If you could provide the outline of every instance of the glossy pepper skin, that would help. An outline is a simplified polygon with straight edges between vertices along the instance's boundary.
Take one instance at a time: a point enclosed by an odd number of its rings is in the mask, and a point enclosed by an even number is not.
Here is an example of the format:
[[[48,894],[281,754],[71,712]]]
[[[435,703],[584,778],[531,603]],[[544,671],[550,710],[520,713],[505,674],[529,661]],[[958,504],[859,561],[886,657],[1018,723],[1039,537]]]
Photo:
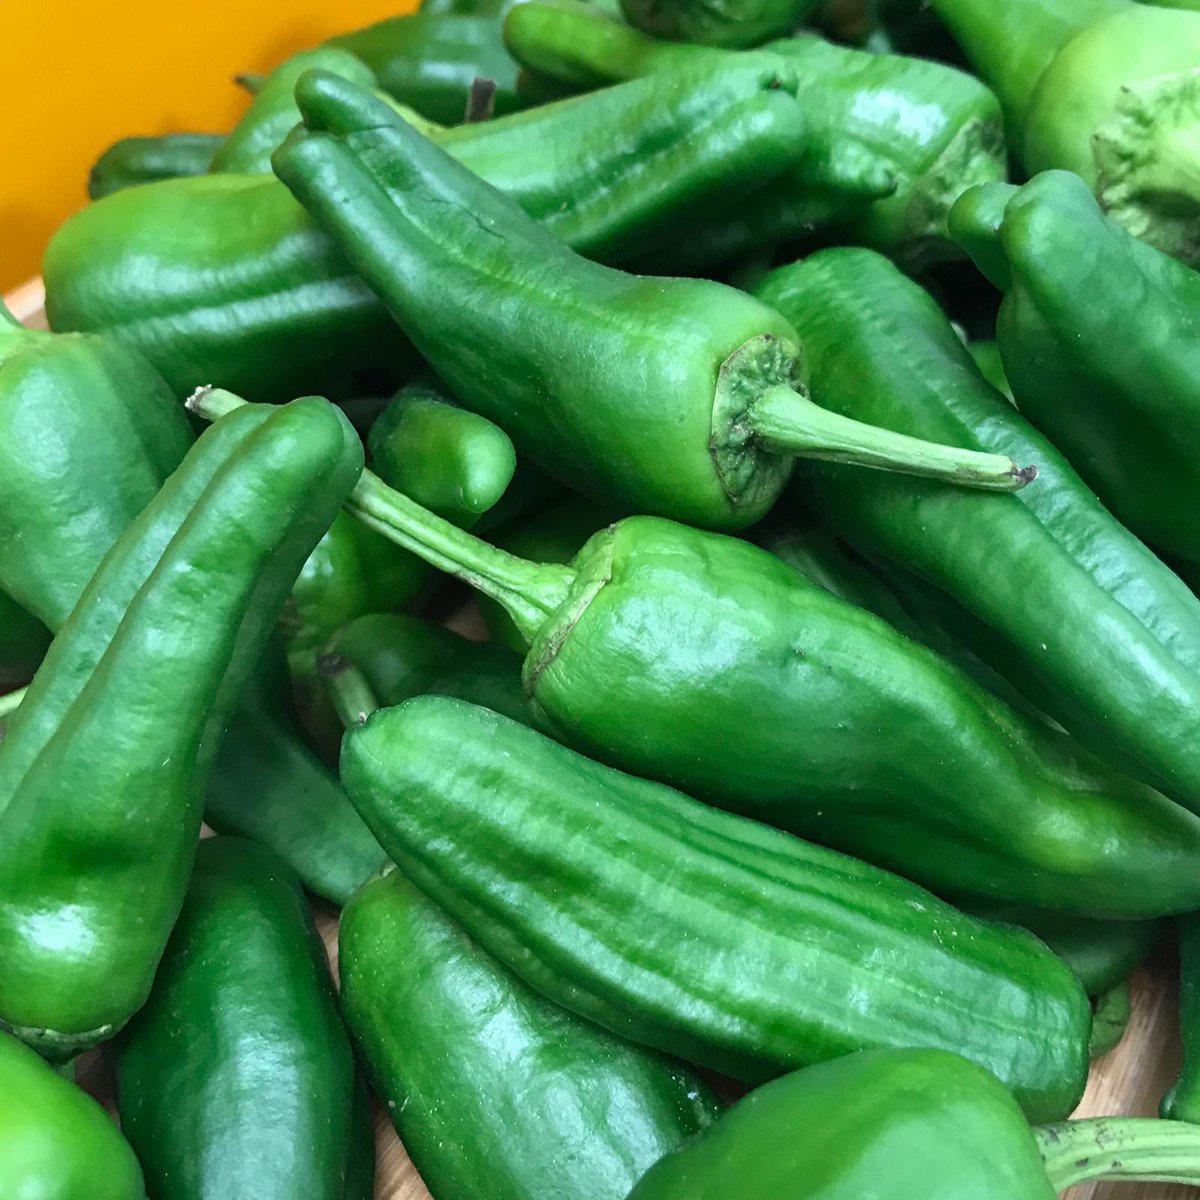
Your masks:
[[[996,90],[1005,106],[1011,149],[1030,175],[1056,167],[1079,174],[1095,192],[1103,208],[1134,235],[1187,263],[1200,263],[1200,188],[1193,128],[1200,115],[1200,15],[1126,0],[1014,0],[1000,5],[988,0],[932,0],[932,9],[942,18],[981,77]]]
[[[137,353],[106,337],[52,334],[22,328],[0,304],[0,587],[36,618],[56,630],[66,618],[107,549],[153,497],[167,476],[180,464],[192,441],[192,432],[181,406],[157,372]]]
[[[0,952],[7,967],[0,979],[0,1019],[51,1058],[66,1057],[118,1030],[144,1001],[184,894],[200,824],[205,777],[249,666],[259,656],[295,574],[362,470],[361,445],[344,419],[326,403],[309,399],[269,411],[253,410],[205,436],[104,559],[47,656],[0,744]]]
[[[989,444],[1038,462],[1041,473],[1035,485],[1014,496],[978,498],[916,483],[858,476],[836,467],[807,467],[796,485],[802,502],[819,510],[848,542],[878,560],[896,562],[925,581],[924,597],[963,641],[1095,753],[1154,784],[1183,805],[1200,809],[1200,767],[1187,746],[1200,715],[1200,604],[1178,577],[1111,516],[1056,449],[981,377],[957,336],[932,299],[885,260],[868,252],[839,248],[774,272],[759,291],[797,322],[812,359],[814,383],[824,404],[861,419],[882,421],[913,434]]]
[[[698,0],[621,0],[621,8],[630,25],[652,35],[672,41],[679,41],[734,48],[752,47],[770,39],[788,34],[820,5],[820,0],[721,0],[717,3],[702,3]]]
[[[807,151],[788,171],[743,201],[724,209],[710,206],[690,219],[685,237],[676,235],[650,252],[646,261],[661,268],[705,268],[825,227],[915,264],[958,255],[945,226],[950,206],[966,185],[1005,179],[1004,134],[999,103],[989,89],[964,72],[922,59],[864,52],[809,36],[772,42],[761,49],[784,57],[799,81],[801,102],[809,127]],[[689,65],[724,71],[740,58],[714,48],[657,41],[615,21],[586,4],[532,0],[513,9],[506,21],[506,39],[514,54],[529,67],[580,89]]]
[[[402,871],[480,943],[543,995],[628,1038],[750,1082],[865,1048],[920,1044],[955,1048],[992,1070],[1015,1091],[1028,1113],[1044,1117],[1067,1113],[1083,1090],[1089,1012],[1077,980],[1035,939],[1016,929],[985,925],[957,912],[906,880],[738,817],[712,810],[667,787],[617,773],[492,712],[447,698],[423,697],[375,713],[346,734],[340,770],[354,802]]]
[[[220,837],[202,840],[185,900],[147,1002],[119,1038],[117,1059],[118,1103],[122,1127],[142,1162],[149,1193],[160,1200],[203,1200],[217,1196],[254,1196],[284,1200],[343,1200],[352,1136],[354,1061],[323,950],[299,882],[280,859],[263,846],[236,838]]]
[[[1057,171],[1042,174],[1019,189],[999,185],[967,191],[952,212],[952,232],[1005,295],[996,331],[1002,357],[1021,413],[1050,438],[1122,523],[1158,549],[1194,562],[1200,561],[1200,536],[1189,512],[1200,478],[1200,275],[1140,240],[1104,214],[1085,184],[1072,173]],[[1138,314],[1137,336],[1112,337],[1113,322],[1131,311]]]
[[[208,171],[214,155],[225,140],[224,134],[172,133],[155,136],[128,137],[120,139],[103,152],[91,168],[88,180],[88,195],[91,200],[98,200],[117,191],[164,179],[202,175]]]
[[[545,1000],[484,951],[394,868],[362,889],[344,912],[339,934],[339,958],[345,1018],[375,1087],[421,1177],[434,1196],[486,1196],[491,1200],[559,1200],[563,1197],[621,1200],[648,1167],[712,1122],[722,1107],[695,1071],[629,1043]]]
[[[142,1172],[131,1148],[99,1103],[12,1036],[0,1031],[0,1192],[9,1197],[38,1200],[145,1200]]]
[[[765,514],[790,474],[793,454],[829,456],[883,469],[911,470],[985,488],[1020,488],[1032,475],[1005,458],[963,456],[956,450],[895,438],[884,430],[833,420],[804,395],[802,353],[789,326],[774,311],[736,290],[707,280],[643,278],[590,262],[560,243],[512,202],[347,81],[313,71],[297,84],[297,99],[307,123],[274,156],[275,171],[337,242],[366,281],[376,288],[425,359],[464,404],[505,428],[522,454],[567,485],[634,511],[650,511],[713,528],[739,529]],[[780,107],[796,107],[784,84],[774,94]],[[778,60],[766,58],[763,81],[773,79]],[[426,299],[435,286],[442,302],[432,307]]]
[[[269,177],[212,175],[200,179],[167,181],[115,195],[76,214],[57,232],[46,254],[47,308],[53,328],[103,330],[143,352],[181,393],[203,383],[221,384],[257,399],[286,399],[317,385],[344,386],[351,369],[396,367],[407,346],[378,300],[279,182]],[[798,108],[781,106],[760,69],[752,67],[724,72],[683,72],[454,131],[453,154],[515,198],[557,236],[589,255],[617,257],[656,242],[689,208],[746,193],[786,168],[789,153],[799,153],[802,121]]]

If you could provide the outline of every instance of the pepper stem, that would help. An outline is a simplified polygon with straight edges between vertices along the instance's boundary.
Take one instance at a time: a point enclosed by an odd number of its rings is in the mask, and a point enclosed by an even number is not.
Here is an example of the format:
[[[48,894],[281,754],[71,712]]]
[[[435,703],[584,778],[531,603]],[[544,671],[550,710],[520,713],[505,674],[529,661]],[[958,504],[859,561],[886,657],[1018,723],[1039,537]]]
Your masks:
[[[827,410],[788,387],[776,385],[765,390],[752,404],[744,419],[765,447],[784,455],[845,463],[937,479],[964,487],[995,491],[1013,491],[1022,488],[1038,476],[1036,466],[1020,467],[1005,456],[940,445],[867,424]]]
[[[5,719],[18,709],[25,698],[28,688],[26,687],[8,693],[0,697],[0,720]]]
[[[547,618],[554,614],[565,600],[576,573],[568,567],[557,564],[538,564],[513,556],[464,531],[391,488],[369,470],[364,470],[344,508],[361,522],[438,569],[460,579],[503,606],[526,639],[531,643]],[[223,389],[202,386],[188,399],[187,408],[204,419],[215,420],[247,402]]]
[[[365,723],[368,717],[381,706],[365,675],[351,660],[338,653],[322,654],[318,662],[319,671],[335,710],[344,727],[348,729],[356,725]]]
[[[1110,1118],[1104,1117],[1043,1126],[1034,1130],[1043,1158],[1045,1169],[1055,1190],[1060,1192],[1078,1183],[1096,1180],[1150,1181],[1189,1184],[1200,1183],[1200,1127],[1181,1122],[1144,1118]]]

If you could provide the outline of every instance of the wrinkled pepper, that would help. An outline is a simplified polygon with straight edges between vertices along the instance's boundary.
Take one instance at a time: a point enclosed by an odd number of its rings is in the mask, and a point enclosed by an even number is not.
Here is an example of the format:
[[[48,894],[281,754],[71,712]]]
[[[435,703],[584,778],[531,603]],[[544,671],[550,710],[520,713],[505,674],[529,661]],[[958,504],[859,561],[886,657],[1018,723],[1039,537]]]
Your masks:
[[[454,699],[425,696],[374,713],[347,731],[340,760],[343,780],[356,806],[404,874],[491,953],[545,997],[631,1040],[747,1081],[764,1081],[792,1068],[864,1049],[917,1044],[955,1049],[996,1073],[1033,1118],[1064,1116],[1079,1098],[1085,1080],[1090,1012],[1080,985],[1066,966],[1028,933],[962,915],[907,880],[751,821],[704,806],[667,787],[613,771],[499,715]]]
[[[173,133],[155,136],[126,137],[117,141],[102,153],[90,170],[87,187],[89,199],[97,200],[126,188],[166,179],[202,175],[208,172],[213,157],[226,138],[220,134],[188,133]]]
[[[688,222],[686,232],[653,249],[648,262],[665,269],[704,268],[826,227],[915,264],[958,255],[945,224],[950,206],[967,185],[1006,178],[1004,134],[999,103],[988,89],[967,73],[923,59],[867,53],[809,36],[772,42],[761,49],[783,56],[797,76],[810,138],[806,153],[785,174],[744,200],[723,210],[708,206]],[[506,22],[506,39],[514,54],[530,68],[579,87],[593,87],[691,64],[723,71],[742,59],[727,51],[655,41],[583,4],[531,2],[514,7]]]
[[[344,387],[356,371],[384,367],[393,371],[404,356],[405,342],[373,293],[357,279],[348,263],[277,181],[265,176],[209,175],[201,178],[167,181],[120,193],[82,210],[58,229],[44,263],[49,320],[55,329],[103,330],[143,352],[181,393],[210,382],[246,392],[256,399],[285,399],[318,385]],[[453,154],[512,196],[554,234],[583,252],[603,258],[621,257],[660,240],[690,209],[743,195],[782,172],[803,147],[804,123],[799,108],[774,89],[778,72],[757,61],[721,71],[687,70],[445,133]]]
[[[16,1039],[0,1031],[0,1194],[18,1200],[146,1200],[141,1170],[131,1148],[99,1103]]]
[[[218,837],[201,841],[187,894],[146,1002],[117,1041],[118,1106],[122,1127],[143,1165],[149,1194],[159,1200],[195,1200],[252,1195],[263,1200],[344,1200],[350,1153],[361,1148],[354,1135],[354,1057],[340,1015],[324,951],[298,880],[270,849],[238,838]]]
[[[355,86],[326,73],[303,75],[296,92],[306,125],[274,155],[276,171],[379,295],[422,355],[464,404],[502,426],[523,454],[561,482],[626,510],[653,512],[711,528],[738,529],[764,516],[787,481],[795,455],[825,457],[883,469],[910,471],[984,489],[1019,489],[1036,473],[1007,459],[899,437],[884,429],[832,418],[804,390],[802,351],[790,326],[774,311],[733,288],[707,280],[643,278],[580,258],[503,195]],[[783,88],[778,103],[795,106]]]
[[[395,869],[364,887],[345,910],[339,932],[341,996],[347,1022],[376,1090],[422,1178],[435,1196],[486,1196],[490,1200],[623,1200],[644,1170],[715,1120],[722,1107],[695,1071],[627,1042],[540,997],[482,949]]]
[[[108,553],[55,641],[0,743],[0,991],[0,1020],[49,1057],[64,1058],[116,1032],[143,1003],[184,894],[199,830],[205,778],[246,674],[259,655],[294,578],[362,469],[361,445],[336,408],[310,398],[276,409],[253,409],[205,435]]]
[[[1200,263],[1200,155],[1193,128],[1200,117],[1200,15],[1120,0],[931,0],[931,8],[943,19],[982,79],[997,91],[1005,107],[1010,147],[1030,175],[1057,167],[1077,173],[1094,190],[1104,210],[1137,237],[1190,264]]]
[[[1180,579],[1113,518],[1055,448],[983,379],[954,330],[930,297],[885,259],[866,250],[835,249],[776,271],[759,289],[764,299],[782,309],[798,327],[810,354],[814,383],[823,404],[858,419],[880,421],[917,436],[951,438],[966,446],[988,444],[1039,463],[1038,483],[1013,496],[980,498],[960,491],[812,464],[796,482],[800,503],[816,507],[849,543],[877,560],[894,562],[924,580],[924,596],[961,640],[1096,754],[1158,786],[1179,803],[1200,811],[1200,763],[1190,751],[1191,732],[1200,720],[1200,604]]]
[[[621,0],[621,10],[631,26],[654,36],[670,40],[733,48],[753,47],[769,39],[790,34],[801,21],[820,6],[822,0],[719,0],[715,3],[698,0]]]
[[[1005,296],[998,322],[998,343],[1019,410],[1049,437],[1125,526],[1161,550],[1200,563],[1200,534],[1190,512],[1200,478],[1200,275],[1140,240],[1103,213],[1082,180],[1066,171],[1046,172],[1019,189],[997,184],[967,192],[952,210],[952,232]],[[1113,327],[1131,312],[1137,313],[1138,335],[1113,337]]]
[[[1173,1130],[1167,1122],[1142,1119],[1079,1120],[1031,1130],[1011,1096],[986,1072],[955,1054],[933,1049],[900,1049],[856,1054],[799,1071],[754,1091],[689,1145],[661,1160],[632,1191],[628,1200],[774,1200],[782,1196],[845,1200],[1051,1200],[1075,1183],[1097,1179],[1195,1181],[1200,1130]]]

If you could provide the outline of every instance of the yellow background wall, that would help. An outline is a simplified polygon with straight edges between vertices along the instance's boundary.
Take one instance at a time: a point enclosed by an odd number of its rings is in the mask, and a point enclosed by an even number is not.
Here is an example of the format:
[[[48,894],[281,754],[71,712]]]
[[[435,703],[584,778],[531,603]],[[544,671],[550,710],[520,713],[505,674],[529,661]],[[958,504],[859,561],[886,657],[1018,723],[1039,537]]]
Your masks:
[[[416,0],[192,0],[182,4],[153,0],[4,0],[0,52],[6,83],[0,135],[0,291],[37,272],[46,240],[62,219],[85,202],[87,170],[101,151],[120,136],[183,130],[221,132],[235,121],[248,100],[230,81],[236,72],[266,70],[288,55],[332,34],[412,9]]]

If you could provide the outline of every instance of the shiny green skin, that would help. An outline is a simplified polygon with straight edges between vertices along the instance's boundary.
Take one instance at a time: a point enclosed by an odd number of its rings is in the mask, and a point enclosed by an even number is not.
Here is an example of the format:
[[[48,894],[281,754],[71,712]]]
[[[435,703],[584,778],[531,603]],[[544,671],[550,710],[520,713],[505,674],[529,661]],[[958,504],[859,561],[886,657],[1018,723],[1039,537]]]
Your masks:
[[[308,891],[336,905],[344,904],[356,888],[383,866],[387,858],[350,803],[338,779],[301,736],[282,645],[271,644],[242,695],[236,717],[236,736],[226,737],[207,784],[204,819],[215,831],[253,839],[271,848],[298,876]]]
[[[695,1142],[661,1161],[631,1192],[628,1200],[781,1200],[1006,1200],[1055,1200],[1056,1192],[1043,1167],[1039,1147],[1013,1098],[985,1071],[954,1054],[925,1048],[860,1053],[799,1071],[751,1093]]]
[[[1017,494],[976,498],[912,480],[898,481],[829,466],[806,465],[796,482],[805,503],[818,509],[848,542],[874,558],[895,561],[925,580],[927,598],[964,642],[1096,754],[1160,787],[1180,803],[1200,810],[1200,763],[1189,747],[1200,716],[1200,604],[1180,579],[1109,514],[1055,448],[983,380],[949,323],[927,294],[870,251],[829,250],[772,274],[759,293],[794,319],[812,358],[816,391],[825,407],[913,435],[988,447],[1039,467],[1039,479]]]
[[[464,405],[498,423],[524,455],[562,483],[627,510],[666,513],[707,527],[739,528],[765,514],[790,473],[790,460],[765,450],[737,426],[734,413],[714,413],[724,385],[723,365],[750,342],[777,352],[775,378],[762,368],[763,385],[795,381],[801,369],[799,349],[788,324],[759,301],[710,280],[635,277],[581,258],[504,196],[347,83],[314,72],[301,80],[296,93],[309,130],[285,144],[274,158],[276,171],[375,289],[426,360]],[[749,70],[761,87],[750,103],[764,115],[773,104],[782,113],[799,110],[784,86],[772,90],[774,59]],[[722,467],[723,456],[737,457],[745,475],[732,480]],[[745,393],[755,391],[747,372]]]
[[[50,635],[45,626],[0,590],[0,690],[6,691],[27,683],[41,661],[50,642]]]
[[[1083,1089],[1090,1015],[1084,993],[1067,967],[1024,931],[981,923],[952,909],[909,881],[739,817],[711,809],[667,787],[610,770],[502,716],[449,698],[423,697],[377,712],[345,735],[341,767],[347,791],[398,867],[483,946],[544,996],[631,1040],[751,1082],[861,1049],[922,1045],[955,1049],[992,1070],[1017,1096],[1032,1120],[1068,1113]]]
[[[543,999],[475,943],[395,869],[363,888],[345,910],[339,932],[341,999],[347,1022],[375,1089],[426,1186],[436,1197],[486,1197],[490,1200],[622,1200],[647,1168],[712,1122],[722,1105],[693,1071],[627,1042]]]
[[[586,754],[904,874],[937,891],[1004,899],[1086,916],[1145,918],[1186,911],[1197,902],[1200,820],[1153,791],[1078,753],[1071,742],[1007,707],[945,658],[909,640],[880,618],[841,600],[759,547],[654,518],[627,518],[593,538],[576,559],[573,591],[535,636],[522,673],[540,725]]]
[[[316,387],[346,389],[355,370],[401,367],[411,350],[376,297],[281,185],[270,177],[211,175],[196,179],[170,180],[118,194],[83,210],[63,225],[51,241],[44,263],[49,319],[56,329],[104,330],[147,355],[180,394],[209,382],[259,400],[287,399]],[[581,252],[609,259],[655,243],[691,208],[747,192],[785,168],[779,123],[762,118],[773,111],[752,70],[713,76],[690,74],[648,81],[454,131],[453,153]],[[654,187],[647,187],[647,159],[654,159]]]
[[[1200,484],[1200,275],[1136,238],[1103,213],[1086,185],[1075,175],[1058,171],[1042,174],[1021,188],[972,189],[955,204],[951,226],[964,247],[1006,292],[997,327],[1000,349],[1021,412],[1053,441],[1118,519],[1150,544],[1193,562],[1200,561],[1200,532],[1189,511]],[[1112,323],[1132,311],[1138,314],[1138,336],[1113,338]]]
[[[968,345],[968,349],[980,372],[988,383],[1014,403],[1015,399],[1005,369],[999,346],[996,341],[970,341]]]
[[[143,1003],[185,891],[201,819],[205,777],[246,676],[263,649],[295,575],[356,481],[362,467],[361,444],[340,413],[325,401],[310,398],[267,412],[252,410],[210,429],[104,559],[47,656],[0,744],[0,953],[0,1018],[50,1057],[66,1057],[118,1030]]]
[[[1179,1011],[1182,1048],[1181,1073],[1161,1102],[1160,1111],[1164,1118],[1200,1123],[1200,918],[1193,914],[1176,923],[1180,964],[1180,986]]]
[[[374,87],[377,81],[371,68],[347,51],[330,48],[318,48],[293,55],[268,75],[255,95],[249,108],[213,156],[209,169],[213,172],[239,174],[270,173],[270,156],[300,119],[294,98],[295,81],[308,69],[320,69],[333,71],[366,87]]]
[[[99,1103],[16,1039],[0,1031],[0,1192],[17,1200],[146,1200],[141,1170],[131,1148]]]
[[[826,227],[915,263],[959,254],[945,228],[949,206],[966,185],[1005,178],[1003,130],[998,102],[988,89],[962,71],[922,59],[873,54],[808,37],[775,41],[762,48],[784,57],[799,79],[801,103],[810,128],[807,152],[773,183],[725,210],[710,205],[647,257],[655,265],[701,268]],[[532,1],[515,7],[506,21],[506,38],[514,54],[530,68],[580,87],[594,87],[691,64],[722,71],[740,59],[714,48],[658,42],[608,18],[589,5]]]
[[[128,137],[118,140],[101,154],[92,167],[88,179],[88,195],[91,200],[97,200],[123,189],[164,179],[202,175],[208,171],[213,158],[225,139],[222,134],[173,133],[155,136]]]
[[[322,946],[298,880],[272,851],[247,840],[221,837],[201,841],[187,895],[147,1002],[119,1038],[117,1060],[118,1105],[122,1126],[144,1167],[148,1192],[157,1200],[199,1200],[253,1196],[268,1200],[343,1200],[352,1135],[354,1060]]]
[[[769,39],[790,34],[803,19],[819,7],[822,0],[719,0],[715,3],[692,0],[621,0],[621,9],[630,25],[654,36],[670,40],[734,48],[753,47]]]
[[[139,355],[107,337],[50,334],[13,325],[0,306],[0,589],[53,630],[63,623],[107,549],[154,496],[165,479],[180,464],[192,441],[192,431],[182,408],[157,372]]]

